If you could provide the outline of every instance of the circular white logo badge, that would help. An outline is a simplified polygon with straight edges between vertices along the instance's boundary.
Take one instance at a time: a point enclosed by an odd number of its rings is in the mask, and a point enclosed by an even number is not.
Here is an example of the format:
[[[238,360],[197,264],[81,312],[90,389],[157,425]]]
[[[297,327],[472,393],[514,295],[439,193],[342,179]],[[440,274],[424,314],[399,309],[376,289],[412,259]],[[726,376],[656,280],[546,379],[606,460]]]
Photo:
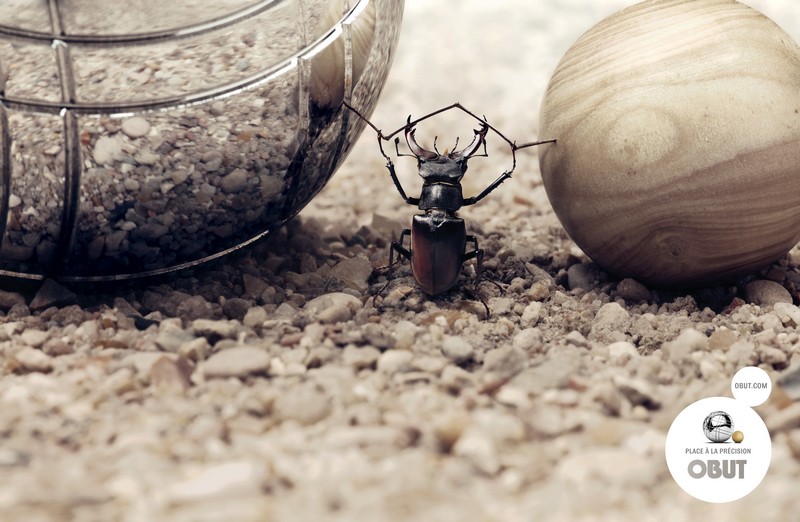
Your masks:
[[[772,386],[771,380],[768,374],[763,369],[753,366],[749,366],[741,369],[735,374],[731,384],[731,390],[734,397],[739,401],[751,407],[754,407],[764,403],[768,398],[771,392]]]
[[[761,417],[746,404],[741,401],[724,397],[712,397],[697,401],[682,411],[674,421],[667,435],[665,454],[668,467],[674,479],[683,490],[694,497],[707,502],[720,503],[738,500],[753,491],[762,481],[769,467],[772,449],[769,433]]]

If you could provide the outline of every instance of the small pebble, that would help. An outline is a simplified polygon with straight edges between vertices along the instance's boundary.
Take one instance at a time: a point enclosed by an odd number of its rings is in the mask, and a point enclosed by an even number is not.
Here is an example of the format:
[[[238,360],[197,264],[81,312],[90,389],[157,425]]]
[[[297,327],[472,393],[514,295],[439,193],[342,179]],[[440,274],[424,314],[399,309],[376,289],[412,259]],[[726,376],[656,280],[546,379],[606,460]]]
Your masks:
[[[26,345],[33,348],[38,348],[42,346],[49,337],[49,335],[47,332],[38,330],[25,330],[20,336],[20,340]]]
[[[368,258],[361,256],[353,256],[355,257],[345,259],[336,264],[331,270],[330,275],[346,283],[348,287],[358,291],[365,291],[368,287],[368,278],[372,275],[373,269],[372,265]]]
[[[248,173],[245,169],[238,168],[229,173],[220,180],[220,186],[225,193],[229,194],[233,194],[241,192],[245,189],[247,185]]]
[[[309,381],[293,388],[292,393],[279,395],[274,401],[272,413],[277,421],[294,421],[304,426],[312,425],[326,418],[331,412],[331,397],[320,387]]]
[[[138,138],[147,135],[150,129],[150,124],[146,119],[137,116],[125,119],[122,123],[121,128],[122,132],[131,138]]]
[[[800,326],[800,308],[790,303],[778,302],[773,305],[774,312],[781,320],[785,324],[789,326]]]
[[[209,379],[234,377],[243,378],[253,375],[263,375],[267,373],[270,367],[270,356],[268,352],[259,348],[243,346],[225,349],[212,355],[202,366],[204,376]]]
[[[53,367],[53,358],[39,350],[29,347],[25,347],[16,353],[14,356],[15,361],[19,364],[20,369],[26,372],[39,372],[46,373],[52,371]]]
[[[116,137],[102,136],[96,141],[93,151],[93,157],[95,162],[99,165],[109,165],[122,158],[123,151],[121,142]]]
[[[243,297],[258,297],[271,286],[269,284],[261,278],[250,274],[244,274],[242,278],[245,294]]]
[[[21,294],[14,292],[4,290],[0,289],[0,310],[3,310],[7,311],[15,305],[24,305],[26,302],[25,298]]]
[[[244,326],[248,328],[259,328],[269,319],[269,315],[265,308],[261,306],[256,306],[248,309],[242,320]]]
[[[773,306],[778,303],[785,303],[792,304],[793,300],[790,292],[780,284],[773,281],[765,280],[756,280],[747,284],[744,291],[746,302],[761,306]]]
[[[536,328],[526,328],[515,335],[513,342],[513,346],[526,352],[531,353],[540,349],[543,344],[542,332]]]
[[[569,267],[567,271],[568,283],[570,289],[573,290],[577,289],[590,290],[596,286],[596,283],[599,279],[599,269],[593,263],[588,263],[584,264],[575,264]]]
[[[74,347],[60,339],[56,338],[52,338],[47,340],[41,348],[43,352],[52,357],[55,357],[74,353]]]
[[[186,479],[172,484],[166,491],[166,498],[173,504],[194,504],[199,502],[217,499],[221,501],[226,498],[239,498],[244,495],[259,495],[265,475],[265,470],[262,464],[248,460],[218,463],[202,468],[189,475]]]
[[[670,362],[680,365],[691,360],[691,354],[696,351],[705,351],[709,349],[709,341],[707,337],[700,332],[694,329],[686,329],[681,332],[677,338],[672,341],[668,342],[662,347],[662,351]]]
[[[614,302],[605,304],[599,309],[591,326],[588,338],[593,341],[597,341],[605,343],[611,343],[626,340],[626,334],[631,324],[631,317],[627,310],[617,303]]]
[[[617,286],[617,294],[626,301],[635,302],[649,301],[652,297],[651,293],[648,288],[632,278],[626,278],[619,282]]]
[[[130,191],[135,192],[139,191],[140,187],[140,183],[135,179],[131,178],[127,178],[123,180],[123,185],[125,189]]]
[[[249,300],[236,297],[225,300],[222,308],[225,316],[232,320],[242,321],[249,310],[252,304]]]
[[[463,363],[473,358],[474,354],[474,349],[472,345],[463,338],[455,336],[447,336],[442,343],[441,350],[446,357],[457,364]]]
[[[467,459],[480,471],[489,475],[494,475],[499,471],[501,466],[496,445],[491,436],[479,429],[470,427],[465,430],[453,447],[453,454]]]
[[[623,366],[629,362],[630,360],[638,358],[640,354],[634,345],[628,342],[617,342],[608,346],[609,360],[613,365]]]
[[[525,307],[521,318],[522,322],[525,326],[531,327],[536,325],[541,318],[543,306],[541,302],[533,301]]]
[[[414,357],[412,352],[401,350],[392,350],[382,353],[377,362],[377,369],[381,372],[390,375],[401,372],[405,372],[412,369],[411,362]]]
[[[311,315],[318,318],[322,321],[328,323],[345,322],[351,319],[362,306],[361,300],[351,295],[338,292],[333,293],[324,294],[309,301],[304,305],[304,310]]]
[[[634,406],[643,406],[649,410],[655,410],[660,408],[661,402],[656,396],[652,386],[644,380],[623,378],[615,379],[616,387],[630,402]]]
[[[238,324],[232,321],[216,321],[212,319],[195,319],[192,323],[192,328],[196,334],[201,335],[207,338],[218,339],[231,339],[235,338],[239,328]]]
[[[193,295],[179,302],[176,307],[175,311],[175,315],[189,321],[193,321],[197,319],[208,318],[213,315],[213,307],[202,295]]]
[[[780,368],[786,366],[788,363],[788,358],[785,352],[777,348],[769,346],[762,346],[759,350],[761,361],[774,367]]]
[[[214,116],[221,116],[225,114],[225,101],[214,101],[210,106],[210,113]]]
[[[63,307],[77,303],[77,295],[71,291],[65,288],[51,279],[46,279],[35,295],[29,306],[31,310],[38,311],[51,307]]]
[[[151,364],[150,373],[150,384],[162,390],[170,392],[182,392],[189,389],[191,385],[190,378],[192,371],[192,365],[184,358],[173,359],[169,357],[163,356]]]
[[[452,365],[446,365],[441,373],[441,382],[444,387],[456,391],[473,386],[474,386],[476,379],[474,374],[458,366]]]
[[[319,312],[316,317],[321,323],[328,324],[341,323],[346,322],[352,319],[354,315],[353,311],[345,305],[341,304],[336,304]]]
[[[374,367],[376,364],[381,354],[376,348],[370,347],[365,347],[361,348],[353,346],[349,346],[344,349],[342,356],[345,364],[352,367],[357,370]]]

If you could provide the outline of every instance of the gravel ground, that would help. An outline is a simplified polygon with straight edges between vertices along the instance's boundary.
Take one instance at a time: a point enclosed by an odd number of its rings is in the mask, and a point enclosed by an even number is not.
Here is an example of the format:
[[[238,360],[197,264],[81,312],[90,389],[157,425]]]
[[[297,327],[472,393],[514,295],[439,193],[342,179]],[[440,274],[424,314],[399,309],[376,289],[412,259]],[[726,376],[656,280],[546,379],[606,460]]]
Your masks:
[[[334,180],[296,220],[265,241],[213,265],[165,279],[127,285],[65,288],[52,281],[37,289],[6,281],[0,298],[0,519],[37,521],[496,520],[790,520],[800,509],[795,485],[800,477],[800,391],[796,369],[800,367],[799,248],[772,267],[728,287],[666,292],[617,279],[592,265],[567,237],[550,208],[538,174],[535,150],[520,152],[515,177],[483,203],[462,213],[487,254],[487,280],[480,289],[492,312],[487,320],[482,304],[457,289],[434,301],[416,290],[405,264],[382,295],[388,239],[407,223],[413,211],[393,190],[372,136],[366,133]],[[524,0],[461,3],[457,12],[442,0],[410,2],[395,66],[374,120],[380,128],[394,129],[412,112],[417,115],[458,100],[484,114],[508,136],[523,141],[535,138],[539,99],[558,58],[582,31],[626,2],[547,1],[535,10]],[[773,435],[773,463],[765,480],[752,495],[729,505],[704,504],[683,493],[669,476],[663,455],[667,429],[679,411],[698,398],[730,394],[730,379],[738,368],[758,364],[778,383],[769,402],[757,408]],[[498,148],[488,159],[474,160],[464,187],[467,193],[477,192],[507,166],[510,158]],[[458,134],[471,135],[471,122],[446,115],[419,128],[420,142],[438,132],[445,144]],[[800,20],[788,1],[770,3],[777,18]],[[417,187],[412,161],[397,163],[406,187]]]

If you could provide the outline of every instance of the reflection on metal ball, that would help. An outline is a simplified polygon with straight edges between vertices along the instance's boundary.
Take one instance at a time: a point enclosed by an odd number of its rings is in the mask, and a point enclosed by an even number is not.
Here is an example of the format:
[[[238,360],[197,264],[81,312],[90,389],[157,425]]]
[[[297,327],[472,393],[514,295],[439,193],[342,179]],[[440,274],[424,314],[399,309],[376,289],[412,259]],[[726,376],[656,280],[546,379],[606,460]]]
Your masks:
[[[340,106],[345,99],[371,113],[387,76],[399,36],[404,0],[309,0],[300,4],[286,0],[201,0],[186,4],[156,0],[140,0],[133,9],[128,2],[82,0],[56,5],[51,13],[46,2],[32,2],[0,13],[0,274],[39,279],[53,275],[65,280],[101,280],[134,277],[187,267],[222,255],[270,233],[296,214],[318,193],[339,166],[364,126]]]

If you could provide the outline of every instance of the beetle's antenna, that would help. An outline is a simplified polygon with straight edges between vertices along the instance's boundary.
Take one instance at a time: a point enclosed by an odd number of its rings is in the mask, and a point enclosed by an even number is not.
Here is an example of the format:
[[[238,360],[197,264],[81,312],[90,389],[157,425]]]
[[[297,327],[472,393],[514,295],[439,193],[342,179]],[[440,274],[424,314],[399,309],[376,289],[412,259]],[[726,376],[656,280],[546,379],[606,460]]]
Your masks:
[[[549,140],[544,140],[531,142],[520,145],[516,145],[516,143],[512,144],[512,148],[515,150],[519,150],[519,149],[551,143],[556,143],[558,139],[547,139]]]
[[[342,101],[343,105],[353,112],[379,135],[379,137],[386,140],[392,136],[385,137],[380,129],[378,128],[368,119],[360,112],[348,103],[348,102]]]
[[[434,147],[434,151],[438,154],[440,154],[437,147],[438,136],[434,136],[433,147]]]
[[[355,113],[369,125],[374,130],[379,134],[380,138],[387,141],[409,126],[413,126],[422,121],[429,118],[452,109],[456,108],[475,118],[503,139],[514,150],[550,143],[555,143],[557,139],[551,139],[526,143],[518,145],[489,123],[486,117],[481,117],[476,114],[457,102],[442,108],[436,110],[426,115],[413,120],[409,117],[406,125],[386,135],[358,111],[346,102],[342,103]]]
[[[379,145],[384,156],[388,158],[384,152],[381,144],[381,140],[387,141],[403,130],[413,126],[422,121],[439,114],[456,108],[460,110],[479,121],[489,129],[490,129],[502,139],[510,146],[512,154],[512,172],[516,165],[516,151],[520,149],[551,143],[556,143],[558,139],[551,139],[529,142],[518,145],[489,123],[485,116],[481,117],[476,114],[457,102],[439,109],[413,120],[409,115],[406,125],[388,134],[384,134],[362,114],[348,103],[343,101],[343,105],[352,111],[376,132],[378,136]],[[481,156],[488,156],[485,141],[483,144],[484,152]],[[411,154],[399,154],[399,150],[397,155],[412,156]],[[436,144],[434,141],[434,149]]]

